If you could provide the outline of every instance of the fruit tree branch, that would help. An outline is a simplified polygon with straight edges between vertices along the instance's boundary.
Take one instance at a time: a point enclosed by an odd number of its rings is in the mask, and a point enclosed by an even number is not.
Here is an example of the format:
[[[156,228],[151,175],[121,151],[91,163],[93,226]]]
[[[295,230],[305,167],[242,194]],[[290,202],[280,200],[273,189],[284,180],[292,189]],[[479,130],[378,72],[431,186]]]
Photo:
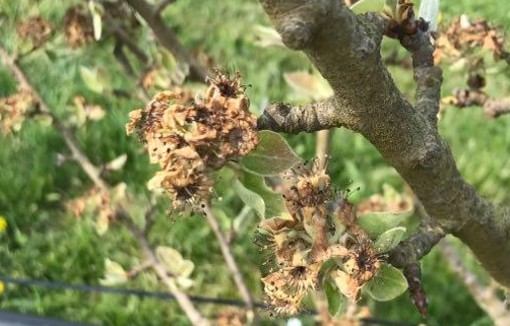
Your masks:
[[[442,228],[450,231],[470,247],[487,271],[502,285],[510,287],[510,208],[500,206],[480,196],[474,188],[463,180],[456,166],[451,150],[438,133],[435,122],[431,118],[434,114],[440,80],[440,73],[428,65],[418,65],[423,68],[418,75],[418,108],[407,101],[393,81],[381,58],[380,44],[388,23],[376,13],[355,16],[342,1],[330,0],[260,0],[261,4],[282,37],[282,41],[290,48],[303,51],[334,90],[333,105],[327,112],[316,112],[315,116],[320,114],[329,127],[343,126],[360,133],[370,141],[411,187],[429,215]],[[317,130],[321,125],[297,121],[284,131],[295,132]],[[421,47],[408,47],[417,62],[418,52]],[[425,37],[415,36],[422,42],[431,40]],[[415,33],[427,33],[421,29]],[[273,116],[273,121],[280,121]],[[421,80],[425,81],[420,87]]]

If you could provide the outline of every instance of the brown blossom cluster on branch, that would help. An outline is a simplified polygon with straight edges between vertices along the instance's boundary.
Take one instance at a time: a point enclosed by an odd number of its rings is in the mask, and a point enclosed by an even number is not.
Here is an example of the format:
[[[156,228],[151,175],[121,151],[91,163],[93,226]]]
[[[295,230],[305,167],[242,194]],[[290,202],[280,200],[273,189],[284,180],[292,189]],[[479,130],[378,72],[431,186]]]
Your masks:
[[[92,19],[84,7],[80,5],[76,5],[69,8],[67,10],[64,17],[64,25],[66,38],[68,43],[70,47],[74,48],[78,48],[83,46],[88,43],[92,42],[94,38],[94,34],[92,22]]]
[[[230,160],[246,155],[256,147],[259,141],[256,124],[256,117],[249,112],[249,102],[244,93],[244,88],[241,84],[239,76],[232,78],[219,73],[216,77],[208,80],[209,85],[203,97],[192,100],[189,92],[180,89],[158,93],[144,109],[133,110],[130,114],[130,121],[126,126],[127,134],[138,133],[147,146],[151,163],[159,164],[161,168],[149,182],[149,189],[162,189],[173,201],[173,209],[180,209],[209,198],[212,192],[213,182],[209,175],[212,171],[220,169]]]
[[[30,39],[34,48],[39,47],[46,42],[51,35],[52,31],[52,24],[43,18],[39,16],[34,16],[25,21],[21,23],[17,26],[17,32],[19,36],[23,39]]]
[[[14,131],[18,131],[26,117],[34,106],[35,104],[35,99],[31,92],[26,90],[19,90],[19,91],[5,98],[0,98],[0,131],[4,136]]]
[[[333,281],[341,292],[351,300],[356,300],[362,287],[376,274],[380,267],[380,261],[366,232],[357,225],[355,211],[342,193],[332,190],[330,176],[315,162],[298,165],[285,173],[283,192],[285,202],[292,219],[277,217],[261,221],[256,242],[270,257],[265,264],[270,266],[269,273],[262,280],[268,303],[277,313],[288,314],[296,314],[300,310],[302,301],[309,292],[315,290],[321,282],[327,278]],[[325,262],[335,260],[337,264],[320,273]]]
[[[436,49],[434,55],[435,62],[436,64],[446,58],[454,59],[458,59],[466,55],[467,52],[480,47],[491,52],[496,60],[502,59],[505,55],[504,45],[505,41],[503,33],[496,28],[489,25],[487,21],[483,19],[479,19],[473,22],[469,22],[468,17],[464,15],[456,19],[448,26],[444,32],[440,32],[436,41]]]

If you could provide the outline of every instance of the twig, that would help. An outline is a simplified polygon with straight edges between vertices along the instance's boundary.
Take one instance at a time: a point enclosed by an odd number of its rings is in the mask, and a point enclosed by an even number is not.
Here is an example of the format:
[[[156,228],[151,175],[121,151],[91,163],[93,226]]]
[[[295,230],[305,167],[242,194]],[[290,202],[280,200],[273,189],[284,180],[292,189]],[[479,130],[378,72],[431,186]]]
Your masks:
[[[454,247],[445,239],[439,243],[438,248],[446,260],[450,267],[465,285],[477,303],[489,316],[494,322],[494,326],[506,326],[510,325],[510,312],[505,308],[505,303],[500,300],[494,290],[487,286],[482,285],[476,275],[470,272]]]
[[[126,273],[128,278],[131,279],[135,277],[141,273],[142,272],[152,267],[152,262],[149,260],[147,260],[143,263],[135,267]]]
[[[167,6],[176,2],[178,0],[161,0],[161,2],[155,6],[154,11],[154,15],[159,15],[165,10]]]
[[[107,190],[108,188],[107,184],[100,178],[101,171],[99,168],[95,167],[80,148],[76,139],[70,129],[59,119],[51,111],[46,103],[31,84],[23,72],[18,65],[15,58],[10,56],[3,47],[0,46],[0,57],[2,61],[12,72],[21,88],[30,91],[39,105],[39,110],[41,114],[47,115],[52,118],[53,123],[62,136],[72,154],[73,159],[79,164],[96,186],[102,190]]]
[[[320,168],[325,168],[330,151],[330,147],[331,139],[333,132],[330,128],[326,130],[321,130],[316,133],[316,144],[315,155],[318,161]]]
[[[243,299],[245,302],[248,309],[253,313],[254,309],[253,300],[244,280],[243,276],[239,269],[224,235],[220,228],[217,218],[211,210],[208,203],[204,202],[202,206],[205,214],[206,219],[208,223],[212,229],[219,243],[221,251],[228,267]]]
[[[200,313],[197,311],[189,297],[177,287],[172,276],[170,276],[164,265],[159,261],[152,248],[151,248],[143,231],[139,229],[129,217],[122,217],[123,223],[131,232],[138,242],[151,266],[155,272],[168,289],[175,297],[180,306],[186,314],[186,315],[193,325],[198,326],[209,326],[210,322],[202,317]]]
[[[39,105],[40,112],[52,117],[53,123],[64,139],[74,158],[97,187],[104,191],[108,191],[110,187],[100,176],[101,170],[92,164],[79,146],[71,131],[52,113],[47,105],[29,82],[24,73],[17,64],[15,59],[8,54],[4,48],[0,46],[0,57],[2,61],[12,72],[19,84],[21,88],[30,91],[37,101]],[[175,296],[177,301],[188,317],[193,324],[199,326],[207,326],[211,324],[199,314],[195,308],[187,295],[178,289],[166,272],[165,268],[159,262],[153,253],[145,238],[143,233],[133,222],[126,211],[119,207],[117,211],[117,215],[120,219],[124,220],[137,239],[149,260],[154,270],[158,275],[171,293]]]
[[[170,51],[177,59],[177,60],[188,64],[190,69],[190,79],[204,83],[207,76],[206,70],[196,62],[183,46],[175,34],[164,22],[160,15],[154,15],[155,10],[153,6],[144,0],[125,0],[147,23],[153,31],[156,37],[162,45]]]

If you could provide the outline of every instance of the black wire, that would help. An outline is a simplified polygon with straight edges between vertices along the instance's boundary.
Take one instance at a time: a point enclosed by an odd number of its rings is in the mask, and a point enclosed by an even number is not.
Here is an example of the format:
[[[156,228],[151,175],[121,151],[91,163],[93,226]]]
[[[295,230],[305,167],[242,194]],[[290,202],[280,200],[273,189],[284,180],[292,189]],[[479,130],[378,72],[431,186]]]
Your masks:
[[[142,298],[152,298],[172,301],[175,300],[175,296],[166,292],[157,292],[134,289],[124,289],[101,286],[93,286],[82,284],[74,284],[56,281],[52,281],[38,280],[0,276],[0,282],[28,287],[40,287],[50,289],[67,289],[85,292],[89,292],[121,295],[128,296],[136,296]],[[205,297],[207,296],[187,295],[192,301],[198,303],[233,306],[240,307],[245,307],[246,305],[243,301],[232,299]],[[399,326],[417,326],[416,324],[406,323],[380,319],[376,318],[362,318],[363,325],[376,325]],[[271,308],[262,303],[253,303],[256,308],[269,310]],[[315,315],[316,311],[309,311],[309,315]]]

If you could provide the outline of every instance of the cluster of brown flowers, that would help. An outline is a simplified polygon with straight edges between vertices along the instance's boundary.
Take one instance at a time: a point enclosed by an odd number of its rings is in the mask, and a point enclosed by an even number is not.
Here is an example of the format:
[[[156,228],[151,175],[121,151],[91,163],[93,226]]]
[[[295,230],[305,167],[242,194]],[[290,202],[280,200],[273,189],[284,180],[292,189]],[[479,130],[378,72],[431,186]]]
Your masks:
[[[504,49],[505,39],[503,33],[494,27],[490,26],[487,21],[483,19],[479,19],[471,23],[465,15],[456,19],[447,27],[445,31],[440,33],[436,41],[436,49],[434,54],[435,62],[438,63],[444,58],[457,59],[461,58],[470,50],[480,47],[493,53],[495,59],[498,60],[509,55]]]
[[[51,35],[52,31],[52,24],[43,18],[39,16],[34,16],[23,22],[17,26],[17,32],[19,36],[23,39],[30,39],[34,48],[40,47],[43,43],[44,44]]]
[[[35,99],[30,91],[24,90],[19,90],[19,91],[5,98],[0,98],[0,131],[4,136],[13,131],[18,131],[20,128],[27,114],[29,114],[31,109],[35,103]]]
[[[326,278],[334,279],[341,292],[353,300],[357,299],[360,288],[375,275],[380,267],[380,261],[373,248],[373,244],[364,230],[356,224],[356,217],[354,209],[341,192],[332,190],[330,176],[315,162],[300,164],[284,174],[283,193],[285,202],[292,219],[276,217],[260,222],[256,242],[270,257],[266,264],[270,264],[269,274],[262,278],[268,303],[277,313],[294,314],[299,311],[304,297]],[[319,273],[325,262],[333,259],[337,263],[328,269],[325,274]]]
[[[68,43],[70,47],[75,48],[81,47],[88,43],[93,41],[94,37],[93,25],[92,24],[92,19],[85,8],[81,5],[77,5],[69,8],[66,12],[64,18],[64,25],[66,38]]]
[[[259,139],[256,126],[256,117],[249,112],[249,103],[244,94],[244,88],[240,83],[239,75],[232,79],[225,75],[220,74],[208,81],[209,85],[203,97],[192,99],[190,93],[180,89],[158,93],[144,109],[135,110],[130,113],[130,121],[126,126],[128,134],[138,132],[141,139],[146,143],[151,163],[158,163],[161,168],[149,182],[149,189],[162,189],[173,201],[173,209],[185,208],[188,204],[195,204],[210,197],[213,183],[209,176],[210,172],[220,169],[230,160],[246,155],[257,146]]]

